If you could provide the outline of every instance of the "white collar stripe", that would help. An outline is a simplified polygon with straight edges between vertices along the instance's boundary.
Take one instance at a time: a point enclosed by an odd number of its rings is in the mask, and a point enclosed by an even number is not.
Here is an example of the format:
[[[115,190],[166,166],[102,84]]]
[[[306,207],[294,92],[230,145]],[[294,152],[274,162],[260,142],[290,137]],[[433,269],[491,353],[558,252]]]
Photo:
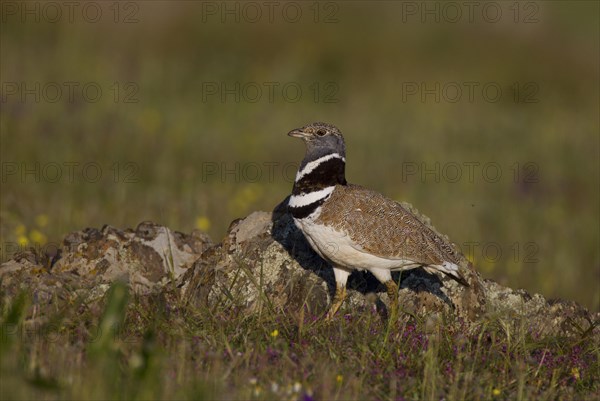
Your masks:
[[[341,154],[336,153],[332,153],[310,162],[306,164],[306,165],[303,169],[298,171],[296,177],[295,181],[297,182],[317,168],[321,163],[325,162],[334,158],[341,159],[345,164],[345,158],[340,155]]]
[[[320,201],[326,199],[332,193],[336,186],[331,186],[324,189],[303,194],[299,195],[291,195],[289,202],[289,206],[295,208],[306,206]]]

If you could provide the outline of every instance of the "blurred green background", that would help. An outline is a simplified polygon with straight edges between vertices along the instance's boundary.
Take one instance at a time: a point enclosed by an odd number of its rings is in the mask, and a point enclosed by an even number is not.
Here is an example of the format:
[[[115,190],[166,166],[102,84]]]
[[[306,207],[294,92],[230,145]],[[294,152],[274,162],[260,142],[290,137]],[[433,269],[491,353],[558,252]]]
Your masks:
[[[466,252],[485,276],[511,286],[578,301],[595,310],[600,310],[599,201],[599,7],[597,2],[483,2],[471,10],[458,2],[282,2],[278,4],[230,2],[82,2],[71,10],[62,2],[50,9],[44,2],[3,2],[0,39],[2,192],[0,211],[3,261],[16,249],[59,242],[67,232],[93,226],[135,227],[142,220],[152,220],[184,232],[201,227],[218,242],[233,219],[257,210],[270,210],[290,192],[295,168],[304,154],[303,144],[284,135],[291,129],[319,119],[339,126],[347,139],[347,179],[414,205]]]

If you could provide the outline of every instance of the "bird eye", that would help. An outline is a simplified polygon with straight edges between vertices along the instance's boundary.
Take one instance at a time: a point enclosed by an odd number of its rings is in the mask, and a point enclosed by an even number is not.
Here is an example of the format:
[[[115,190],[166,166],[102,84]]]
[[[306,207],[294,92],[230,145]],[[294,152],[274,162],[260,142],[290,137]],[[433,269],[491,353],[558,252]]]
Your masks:
[[[327,131],[321,129],[317,130],[316,134],[319,136],[323,136],[327,133],[325,132]]]

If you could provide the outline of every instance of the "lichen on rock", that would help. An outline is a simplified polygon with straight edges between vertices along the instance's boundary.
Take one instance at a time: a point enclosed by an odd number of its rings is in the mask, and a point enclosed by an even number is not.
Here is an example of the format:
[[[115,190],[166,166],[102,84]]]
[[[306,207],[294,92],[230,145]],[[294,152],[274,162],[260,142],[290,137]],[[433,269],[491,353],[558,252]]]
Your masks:
[[[334,289],[334,279],[331,267],[312,250],[286,211],[284,200],[273,212],[255,212],[231,224],[225,237],[220,243],[215,244],[203,233],[196,231],[190,234],[179,233],[151,222],[143,222],[135,229],[120,230],[108,225],[99,230],[90,228],[68,234],[55,255],[38,255],[33,250],[16,255],[0,266],[0,288],[4,299],[14,297],[23,289],[30,291],[39,305],[38,316],[43,315],[44,305],[51,303],[72,302],[74,298],[87,302],[95,302],[103,296],[111,284],[117,280],[127,282],[131,292],[140,297],[161,296],[168,302],[177,302],[172,308],[230,306],[245,313],[309,313],[320,317],[329,307]],[[542,296],[508,288],[481,277],[463,256],[461,264],[470,286],[465,287],[448,278],[429,274],[421,269],[410,270],[394,277],[400,281],[399,301],[403,311],[412,316],[426,318],[444,315],[446,320],[476,327],[492,317],[513,325],[526,325],[538,333],[569,335],[598,331],[599,314],[590,312],[574,302],[562,301],[549,302]],[[342,311],[346,313],[366,308],[378,308],[384,316],[388,299],[383,287],[369,273],[353,272],[348,283],[348,297]],[[409,206],[405,205],[433,230],[429,220]]]

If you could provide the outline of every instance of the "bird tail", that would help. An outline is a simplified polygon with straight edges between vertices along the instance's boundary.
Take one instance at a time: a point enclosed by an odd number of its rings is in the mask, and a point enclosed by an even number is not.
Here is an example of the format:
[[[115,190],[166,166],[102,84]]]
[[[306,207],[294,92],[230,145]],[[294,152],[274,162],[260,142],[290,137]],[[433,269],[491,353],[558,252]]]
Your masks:
[[[448,262],[444,262],[439,270],[462,285],[466,287],[470,286],[464,275],[460,272],[458,265]]]

